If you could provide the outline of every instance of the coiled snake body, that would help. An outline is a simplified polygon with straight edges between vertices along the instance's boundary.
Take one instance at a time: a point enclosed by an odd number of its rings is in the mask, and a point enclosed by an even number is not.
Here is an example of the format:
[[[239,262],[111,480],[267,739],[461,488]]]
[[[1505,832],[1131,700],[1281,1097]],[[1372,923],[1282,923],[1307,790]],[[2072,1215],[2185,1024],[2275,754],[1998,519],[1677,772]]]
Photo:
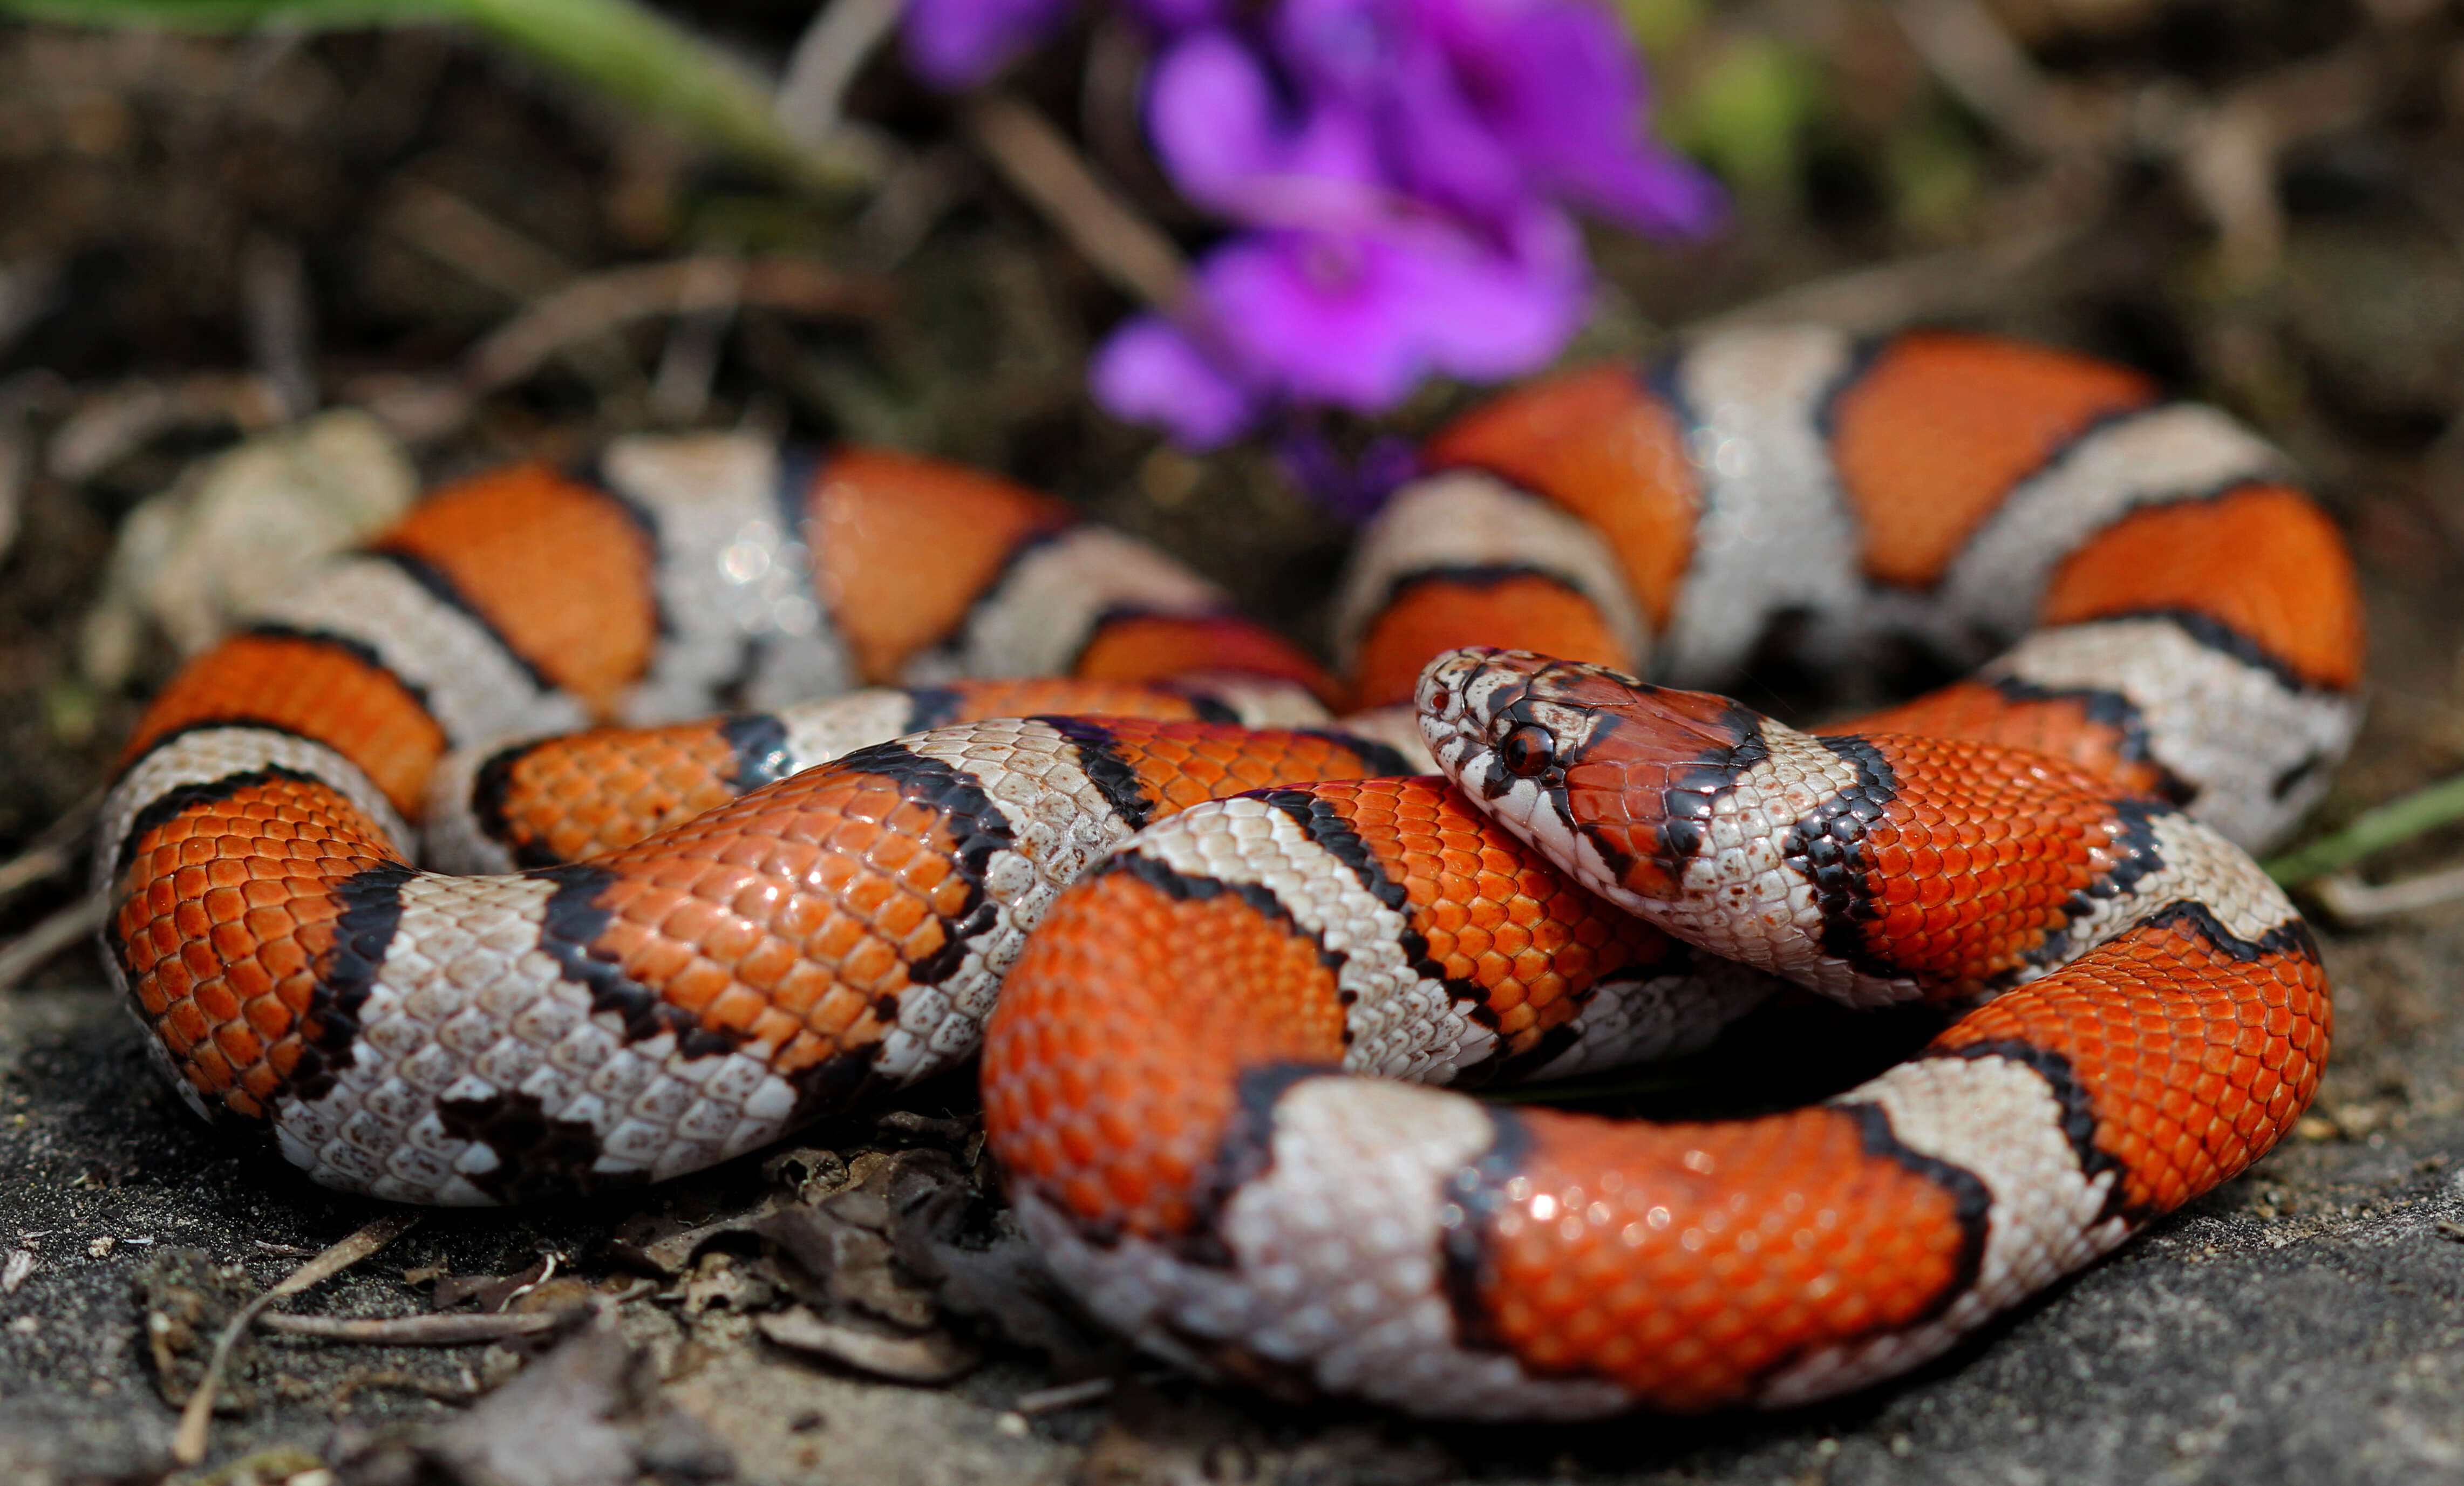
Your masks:
[[[689,1171],[982,1049],[987,1128],[1024,1222],[1096,1313],[1191,1366],[1456,1415],[1573,1414],[1805,1400],[1902,1370],[2264,1154],[2309,1101],[2328,1041],[2327,993],[2307,930],[2248,857],[2312,801],[2353,732],[2361,626],[2344,550],[2271,448],[2214,411],[2159,401],[2133,373],[2040,348],[1936,333],[1865,343],[1806,327],[1724,334],[1653,367],[1578,372],[1508,395],[1450,427],[1363,538],[1337,606],[1342,685],[1158,553],[989,476],[878,451],[802,457],[740,437],[622,441],[583,478],[522,469],[451,488],[183,670],[141,724],[104,810],[105,957],[189,1104],[259,1130],[320,1182],[400,1200],[476,1204],[617,1186]],[[1697,1047],[1785,981],[1861,1005],[1925,999],[1969,1008],[1920,1056],[1822,1105],[1758,1120],[1652,1126],[1484,1104],[1425,1085],[1580,1069]],[[1905,706],[1813,736],[1681,686],[1717,683],[1783,631],[1812,662],[1847,665],[1910,645],[1982,668]]]

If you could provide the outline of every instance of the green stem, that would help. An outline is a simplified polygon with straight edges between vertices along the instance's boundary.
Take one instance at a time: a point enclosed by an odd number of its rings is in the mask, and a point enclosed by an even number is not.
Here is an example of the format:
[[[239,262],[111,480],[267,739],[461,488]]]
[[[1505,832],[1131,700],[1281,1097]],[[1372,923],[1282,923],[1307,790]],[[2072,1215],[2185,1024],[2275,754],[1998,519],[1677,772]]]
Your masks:
[[[2440,825],[2464,819],[2464,776],[2454,776],[2369,811],[2337,832],[2266,863],[2266,870],[2280,885],[2291,887],[2345,867],[2379,850],[2408,841]]]
[[[660,119],[710,143],[808,186],[840,189],[855,184],[848,168],[795,142],[775,118],[771,89],[761,77],[637,0],[0,0],[0,14],[65,24],[158,27],[190,31],[231,31],[261,27],[320,30],[460,21],[568,75],[631,108]]]
[[[583,80],[623,103],[666,120],[747,160],[818,185],[825,172],[812,156],[785,134],[775,119],[770,90],[759,77],[656,12],[628,0],[453,0],[452,9],[471,25]]]

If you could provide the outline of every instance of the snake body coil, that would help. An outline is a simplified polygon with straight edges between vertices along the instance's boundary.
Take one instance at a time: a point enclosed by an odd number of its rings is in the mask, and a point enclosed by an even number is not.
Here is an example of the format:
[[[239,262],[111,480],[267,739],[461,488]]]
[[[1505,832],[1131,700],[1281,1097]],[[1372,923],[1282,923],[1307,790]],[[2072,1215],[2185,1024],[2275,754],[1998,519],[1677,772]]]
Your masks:
[[[104,809],[105,955],[183,1094],[204,1113],[261,1130],[321,1182],[407,1201],[501,1202],[661,1178],[728,1157],[862,1096],[985,1049],[987,1125],[1025,1220],[1097,1312],[1192,1365],[1442,1412],[1562,1414],[1808,1399],[1902,1369],[2257,1158],[2307,1104],[2327,1048],[2327,995],[2306,930],[2247,857],[2314,800],[2353,731],[2361,637],[2350,566],[2333,530],[2255,435],[2101,362],[1977,338],[1916,334],[1869,344],[1812,328],[1727,334],[1649,369],[1581,372],[1511,394],[1449,428],[1364,538],[1336,608],[1344,685],[1157,553],[1015,487],[932,462],[851,449],[810,460],[727,436],[618,443],[586,479],[520,470],[450,489],[182,671],[145,716]],[[1697,1046],[1785,980],[1862,1005],[1922,998],[1972,1007],[1919,1057],[1825,1105],[1759,1121],[1654,1127],[1480,1106],[1424,1084],[1572,1070]],[[1970,678],[1819,736],[1632,675],[1713,684],[1783,637],[1809,661],[1845,666],[1909,649],[1979,667]]]

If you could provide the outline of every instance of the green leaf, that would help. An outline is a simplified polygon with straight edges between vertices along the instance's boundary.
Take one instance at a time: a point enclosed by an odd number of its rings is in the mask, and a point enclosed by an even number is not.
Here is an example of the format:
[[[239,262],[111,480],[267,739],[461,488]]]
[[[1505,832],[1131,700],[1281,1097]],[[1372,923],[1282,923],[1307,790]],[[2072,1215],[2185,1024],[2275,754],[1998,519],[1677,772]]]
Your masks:
[[[280,28],[315,30],[440,22],[464,24],[594,88],[617,101],[716,146],[810,186],[840,188],[853,184],[847,167],[795,141],[778,124],[769,82],[667,17],[633,0],[0,0],[0,14],[68,24],[213,31]]]
[[[2370,810],[2337,832],[2265,863],[2266,870],[2280,885],[2292,887],[2351,865],[2376,852],[2401,843],[2464,818],[2464,775],[2447,779]]]
[[[1792,188],[1801,162],[1801,137],[1819,106],[1820,76],[1808,60],[1779,41],[1743,35],[1729,42],[1683,98],[1671,100],[1669,131],[1686,151],[1711,163],[1731,184],[1748,192],[1778,196]]]
[[[1657,58],[1673,51],[1698,30],[1705,18],[1703,0],[1615,0],[1613,7],[1624,28],[1646,53]]]

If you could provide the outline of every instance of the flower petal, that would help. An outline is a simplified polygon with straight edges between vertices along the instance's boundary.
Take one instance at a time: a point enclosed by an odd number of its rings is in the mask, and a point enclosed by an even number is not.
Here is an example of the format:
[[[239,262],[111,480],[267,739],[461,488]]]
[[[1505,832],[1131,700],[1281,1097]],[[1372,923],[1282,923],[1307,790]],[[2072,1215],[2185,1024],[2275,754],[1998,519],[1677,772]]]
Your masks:
[[[1412,191],[1448,212],[1494,229],[1511,221],[1534,198],[1539,184],[1530,168],[1464,94],[1457,73],[1432,53],[1397,67],[1382,120],[1381,139],[1394,172]]]
[[[1703,173],[1657,147],[1646,133],[1649,87],[1630,40],[1606,10],[1586,0],[1413,0],[1417,12],[1444,51],[1465,97],[1478,99],[1483,122],[1518,157],[1528,177],[1549,190],[1644,230],[1682,234],[1705,230],[1716,221],[1722,208],[1718,190]]]
[[[1213,252],[1198,270],[1206,303],[1227,342],[1265,379],[1302,401],[1332,403],[1364,411],[1384,410],[1402,399],[1424,367],[1414,307],[1398,300],[1390,248],[1371,234],[1282,230],[1237,237]]]
[[[1397,256],[1405,297],[1431,310],[1421,317],[1421,341],[1432,369],[1470,381],[1501,381],[1533,372],[1554,358],[1579,326],[1588,302],[1589,273],[1578,232],[1561,213],[1535,208],[1519,222],[1510,252],[1496,252],[1469,239],[1425,238]]]
[[[1227,32],[1213,29],[1187,36],[1167,50],[1154,64],[1148,92],[1147,125],[1156,155],[1191,201],[1220,210],[1234,209],[1256,176],[1283,169],[1290,154],[1287,126],[1262,60]]]
[[[1659,236],[1688,237],[1705,234],[1718,227],[1727,215],[1727,194],[1710,175],[1679,157],[1644,147],[1623,161],[1599,161],[1578,174],[1570,173],[1564,180],[1564,194],[1573,202],[1632,229]]]
[[[1148,126],[1157,156],[1185,195],[1220,214],[1254,224],[1331,225],[1372,217],[1389,187],[1378,178],[1368,122],[1338,107],[1317,106],[1297,117],[1281,96],[1265,58],[1227,31],[1210,30],[1190,35],[1170,48],[1153,69],[1148,97]]]
[[[1424,41],[1411,17],[1396,0],[1280,0],[1267,21],[1276,55],[1306,93],[1362,106],[1382,96],[1399,60]]]
[[[1534,208],[1521,220],[1511,251],[1500,251],[1478,236],[1427,221],[1395,222],[1376,231],[1277,231],[1238,237],[1216,251],[1198,270],[1204,301],[1226,342],[1260,383],[1277,386],[1296,401],[1331,403],[1367,412],[1382,411],[1401,401],[1420,378],[1435,371],[1475,380],[1498,380],[1530,371],[1551,360],[1579,325],[1589,278],[1578,234],[1559,213]]]
[[[1559,197],[1649,232],[1699,233],[1717,222],[1721,195],[1705,175],[1658,147],[1647,133],[1647,82],[1631,42],[1607,9],[1590,0],[1282,0],[1269,26],[1278,58],[1312,100],[1331,100],[1374,123],[1382,172],[1431,206],[1500,233],[1534,201]]]
[[[1235,439],[1256,420],[1262,399],[1208,358],[1187,336],[1158,316],[1145,314],[1121,325],[1096,353],[1089,379],[1097,404],[1121,420],[1165,426],[1177,444],[1196,450],[1211,448]]]

